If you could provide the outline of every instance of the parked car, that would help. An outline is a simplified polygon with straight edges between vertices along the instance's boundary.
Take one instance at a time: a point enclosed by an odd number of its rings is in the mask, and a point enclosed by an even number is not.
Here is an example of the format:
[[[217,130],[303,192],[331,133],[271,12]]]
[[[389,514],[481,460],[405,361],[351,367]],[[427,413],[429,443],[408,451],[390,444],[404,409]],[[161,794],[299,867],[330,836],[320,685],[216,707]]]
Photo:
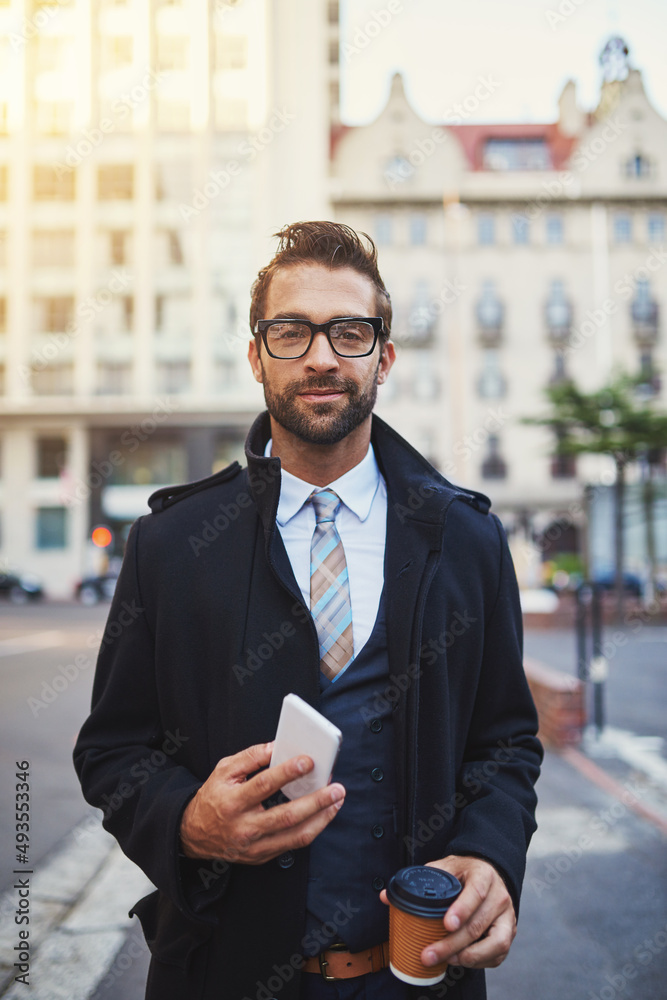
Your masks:
[[[623,573],[624,589],[625,592],[634,596],[641,597],[643,593],[644,586],[640,577],[633,573],[626,571]],[[615,573],[612,569],[608,571],[600,573],[595,576],[594,582],[599,585],[606,591],[611,591],[615,589]]]
[[[103,600],[109,600],[113,597],[118,576],[117,573],[106,573],[99,575],[86,577],[77,583],[75,590],[75,597],[83,604],[87,606],[92,606],[97,604]]]
[[[35,577],[29,574],[8,573],[0,572],[0,595],[16,605],[25,604],[31,600],[40,600],[43,596],[43,588],[41,582]]]

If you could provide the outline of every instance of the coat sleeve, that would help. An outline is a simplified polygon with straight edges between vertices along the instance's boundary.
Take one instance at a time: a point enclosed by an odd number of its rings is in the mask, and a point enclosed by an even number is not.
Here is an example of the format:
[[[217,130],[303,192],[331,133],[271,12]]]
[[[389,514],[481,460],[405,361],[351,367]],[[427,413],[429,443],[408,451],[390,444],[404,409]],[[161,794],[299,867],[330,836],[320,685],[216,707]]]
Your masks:
[[[140,585],[140,517],[130,532],[123,564],[101,642],[93,688],[91,713],[80,731],[74,750],[74,764],[87,802],[103,811],[103,825],[117,840],[125,854],[142,869],[155,886],[190,920],[213,922],[203,911],[224,893],[229,877],[230,866],[225,862],[192,860],[180,855],[180,823],[185,806],[203,783],[178,759],[183,756],[178,733],[164,733],[160,715],[154,638]]]
[[[543,751],[537,736],[537,715],[523,667],[521,611],[517,581],[504,531],[497,517],[493,514],[500,550],[498,585],[495,602],[486,622],[480,677],[463,759],[457,778],[457,786],[467,803],[459,812],[449,850],[451,854],[477,856],[488,861],[499,871],[507,886],[517,912],[524,873],[527,848],[536,826],[534,785],[539,775]]]

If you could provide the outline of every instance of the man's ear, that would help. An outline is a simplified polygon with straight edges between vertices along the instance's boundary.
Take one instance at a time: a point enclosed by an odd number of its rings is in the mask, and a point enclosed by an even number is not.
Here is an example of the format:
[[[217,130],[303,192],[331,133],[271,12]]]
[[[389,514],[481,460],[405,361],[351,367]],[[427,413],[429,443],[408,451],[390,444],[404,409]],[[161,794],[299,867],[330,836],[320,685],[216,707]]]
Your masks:
[[[390,370],[396,359],[395,345],[391,340],[387,340],[382,346],[378,369],[377,384],[383,384],[387,379]]]
[[[259,352],[259,346],[256,338],[252,338],[249,343],[248,354],[248,358],[255,378],[259,383],[263,383],[263,371],[261,359]]]

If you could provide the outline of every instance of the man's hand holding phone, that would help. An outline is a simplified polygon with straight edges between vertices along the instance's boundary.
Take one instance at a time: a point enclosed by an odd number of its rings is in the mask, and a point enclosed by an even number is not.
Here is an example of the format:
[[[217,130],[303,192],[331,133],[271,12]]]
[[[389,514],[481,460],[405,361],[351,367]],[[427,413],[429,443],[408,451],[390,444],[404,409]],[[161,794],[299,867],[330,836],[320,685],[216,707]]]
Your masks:
[[[232,756],[222,759],[185,809],[181,825],[181,837],[184,853],[189,857],[219,858],[244,864],[261,864],[287,851],[308,845],[334,818],[344,801],[345,789],[339,783],[328,785],[342,740],[342,733],[314,708],[293,693],[284,697],[275,742],[253,746]],[[281,790],[292,801],[264,809],[262,802]]]
[[[185,855],[194,858],[218,858],[244,864],[261,864],[287,851],[307,846],[337,814],[344,801],[345,789],[341,784],[333,783],[286,803],[266,809],[261,804],[289,782],[302,777],[313,770],[314,764],[310,757],[301,754],[269,769],[274,743],[253,745],[234,755],[221,759],[210,776],[187,805],[181,822],[181,839]]]

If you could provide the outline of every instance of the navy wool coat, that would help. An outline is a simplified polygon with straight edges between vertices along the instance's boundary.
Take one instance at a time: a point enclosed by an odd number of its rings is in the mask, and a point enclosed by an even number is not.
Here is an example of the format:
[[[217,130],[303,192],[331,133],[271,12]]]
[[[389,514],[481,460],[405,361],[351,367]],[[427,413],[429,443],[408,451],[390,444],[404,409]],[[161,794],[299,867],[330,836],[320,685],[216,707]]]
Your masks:
[[[152,511],[133,525],[98,660],[90,716],[83,725],[73,755],[86,800],[104,811],[104,825],[158,889],[134,905],[153,955],[146,994],[150,1000],[297,1000],[304,930],[308,847],[258,866],[185,858],[180,854],[179,827],[184,808],[221,758],[274,738],[283,696],[293,691],[317,708],[319,697],[319,650],[315,627],[298,588],[275,520],[280,488],[280,459],[262,456],[271,429],[266,412],[256,419],[246,442],[247,469],[237,463],[202,482],[158,491],[150,500]],[[528,843],[535,828],[535,784],[541,760],[536,715],[523,670],[521,619],[517,585],[503,529],[485,497],[453,487],[385,422],[373,416],[372,440],[388,493],[385,587],[390,677],[378,696],[393,703],[396,723],[395,755],[404,864],[420,864],[455,853],[486,858],[503,875],[517,910]],[[427,991],[406,986],[406,996],[446,996],[452,1000],[485,998],[484,973],[468,972],[454,983]]]

